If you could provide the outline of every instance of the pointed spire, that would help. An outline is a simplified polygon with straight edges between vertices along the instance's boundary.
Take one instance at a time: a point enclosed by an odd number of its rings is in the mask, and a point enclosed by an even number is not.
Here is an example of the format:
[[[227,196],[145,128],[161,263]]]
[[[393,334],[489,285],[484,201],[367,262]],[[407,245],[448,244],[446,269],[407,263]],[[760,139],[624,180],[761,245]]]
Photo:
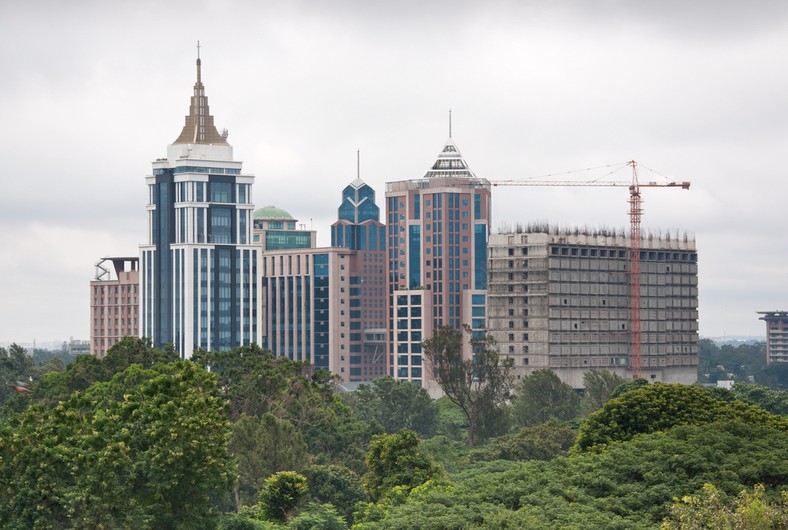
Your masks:
[[[186,116],[184,128],[173,144],[202,144],[229,145],[224,136],[219,133],[214,124],[214,119],[209,111],[208,100],[201,78],[201,68],[200,45],[198,40],[197,49],[196,72],[196,81],[194,87],[194,93],[191,98],[189,115]]]

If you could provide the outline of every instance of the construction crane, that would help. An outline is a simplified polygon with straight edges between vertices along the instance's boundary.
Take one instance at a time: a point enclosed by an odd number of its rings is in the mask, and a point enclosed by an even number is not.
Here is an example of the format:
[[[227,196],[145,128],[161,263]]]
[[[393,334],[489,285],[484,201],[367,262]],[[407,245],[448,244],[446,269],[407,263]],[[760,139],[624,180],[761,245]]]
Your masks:
[[[629,187],[630,243],[629,257],[630,265],[630,336],[631,346],[630,350],[632,375],[633,379],[641,377],[641,330],[640,307],[640,253],[642,205],[640,188],[654,188],[658,187],[690,189],[690,182],[683,182],[671,181],[660,183],[656,182],[640,183],[638,175],[638,164],[634,159],[625,164],[631,168],[632,172],[631,181],[617,181],[601,180],[579,181],[523,180],[490,180],[491,186],[545,186],[612,187]]]

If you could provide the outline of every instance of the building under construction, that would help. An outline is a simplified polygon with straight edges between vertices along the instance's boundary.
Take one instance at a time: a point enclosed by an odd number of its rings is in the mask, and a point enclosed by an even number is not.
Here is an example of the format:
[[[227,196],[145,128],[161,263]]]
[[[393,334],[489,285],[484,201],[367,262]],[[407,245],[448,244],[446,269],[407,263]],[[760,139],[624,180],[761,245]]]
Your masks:
[[[622,232],[581,230],[561,230],[546,226],[530,226],[491,236],[488,248],[488,269],[487,326],[503,354],[515,359],[517,380],[537,369],[550,368],[565,382],[576,388],[582,388],[583,373],[592,369],[605,369],[631,380],[634,371],[650,381],[691,384],[696,381],[698,361],[698,285],[697,254],[694,239],[646,235],[640,239],[639,355],[633,356],[632,296],[630,270],[630,237]]]

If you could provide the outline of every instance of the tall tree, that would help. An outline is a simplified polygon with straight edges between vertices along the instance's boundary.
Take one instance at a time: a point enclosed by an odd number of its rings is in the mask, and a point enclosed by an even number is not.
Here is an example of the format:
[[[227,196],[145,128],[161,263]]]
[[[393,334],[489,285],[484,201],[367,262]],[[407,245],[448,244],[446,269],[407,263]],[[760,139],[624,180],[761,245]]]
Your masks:
[[[508,399],[513,381],[512,373],[514,361],[510,358],[502,358],[495,346],[495,340],[486,333],[476,337],[466,325],[461,332],[449,326],[443,326],[436,331],[433,337],[423,342],[423,351],[431,366],[433,376],[447,397],[462,410],[468,421],[468,445],[475,445],[478,425],[482,414],[493,412]],[[471,358],[463,358],[462,347],[466,336],[470,342],[472,354]]]
[[[375,380],[370,384],[363,384],[354,392],[347,394],[345,399],[357,417],[368,422],[377,422],[388,433],[393,433],[403,429],[411,429],[423,436],[430,436],[435,432],[438,410],[436,406],[425,389],[418,385],[405,381],[398,381],[390,377],[382,377]]]
[[[589,413],[599,409],[611,398],[613,392],[617,387],[626,382],[626,380],[618,375],[606,370],[598,370],[594,369],[584,373],[583,378],[583,384],[585,389],[583,397],[582,407],[585,413]]]
[[[234,491],[236,506],[239,510],[242,505],[254,504],[258,493],[264,485],[265,478],[276,472],[291,470],[298,471],[308,463],[307,448],[302,436],[289,421],[278,418],[269,412],[260,417],[241,416],[239,420],[233,423],[230,449],[237,462],[238,481]]]
[[[442,470],[432,459],[429,455],[421,451],[419,437],[413,430],[403,430],[394,434],[373,436],[366,458],[367,466],[369,470],[364,477],[366,486],[370,496],[373,500],[377,501],[384,497],[395,487],[402,487],[407,492],[431,479],[442,475]]]
[[[516,424],[524,426],[536,425],[545,421],[550,418],[555,418],[563,421],[575,418],[579,414],[580,397],[569,385],[561,381],[559,377],[550,369],[538,369],[523,379],[513,403],[513,415]]]

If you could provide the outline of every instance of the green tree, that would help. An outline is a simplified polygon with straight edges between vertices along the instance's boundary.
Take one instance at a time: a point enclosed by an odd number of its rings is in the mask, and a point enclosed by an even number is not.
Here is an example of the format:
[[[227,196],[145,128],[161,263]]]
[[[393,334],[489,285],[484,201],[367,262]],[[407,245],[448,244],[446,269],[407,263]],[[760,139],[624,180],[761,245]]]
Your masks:
[[[575,441],[575,434],[572,428],[561,424],[553,416],[543,423],[521,428],[511,435],[500,437],[492,441],[485,449],[475,456],[476,459],[491,460],[500,459],[517,461],[538,460],[548,460],[558,455],[566,454]]]
[[[783,391],[769,388],[764,386],[740,382],[736,382],[732,387],[731,392],[735,398],[747,403],[754,404],[771,413],[785,416],[788,415],[788,391]]]
[[[153,347],[150,338],[127,337],[123,338],[108,349],[103,360],[106,369],[112,374],[120,373],[132,364],[138,364],[148,369],[156,363],[171,363],[179,360],[178,354],[171,345],[167,345],[164,350]]]
[[[229,447],[237,463],[238,482],[234,491],[237,510],[242,505],[253,504],[266,478],[278,471],[292,470],[299,471],[309,460],[307,448],[302,436],[289,421],[280,419],[269,412],[260,417],[251,417],[244,415],[232,424],[232,433]]]
[[[462,410],[467,420],[467,445],[475,445],[477,430],[482,414],[495,413],[508,400],[513,380],[512,373],[514,361],[510,358],[502,358],[496,348],[494,339],[489,335],[474,336],[469,327],[465,326],[461,332],[449,326],[443,326],[436,331],[433,337],[423,342],[423,351],[431,366],[433,376],[447,397]],[[463,340],[467,336],[470,343],[471,359],[462,358]]]
[[[335,377],[324,370],[318,370],[311,378],[306,376],[308,364],[300,361],[292,361],[284,357],[276,357],[269,351],[252,345],[219,352],[196,351],[192,360],[218,375],[224,397],[230,401],[231,419],[236,420],[243,415],[260,417],[268,413],[291,423],[297,432],[301,433],[310,453],[316,457],[320,463],[341,463],[355,469],[363,469],[364,444],[374,432],[369,425],[354,418],[350,410],[335,394]]]
[[[304,476],[292,471],[280,471],[266,479],[264,486],[260,492],[260,507],[267,518],[272,521],[287,522],[308,491],[307,480]]]
[[[336,465],[313,465],[304,469],[303,473],[307,478],[309,494],[310,498],[319,504],[332,504],[336,509],[337,513],[343,517],[350,525],[353,521],[353,513],[358,502],[367,501],[367,496],[360,476],[352,470],[344,466]]]
[[[647,380],[643,378],[637,378],[637,379],[624,382],[613,390],[610,396],[610,399],[614,399],[629,391],[635,390],[648,385],[649,384]]]
[[[84,392],[76,392],[69,400],[49,408],[35,403],[23,413],[11,418],[0,436],[0,525],[12,528],[213,528],[216,522],[216,501],[227,494],[234,479],[233,464],[227,448],[229,434],[225,402],[219,397],[215,377],[188,361],[158,366],[148,370],[134,364],[109,381],[92,385]]]
[[[512,404],[514,420],[516,424],[524,426],[535,425],[543,422],[552,417],[563,421],[572,419],[578,416],[580,408],[580,396],[568,385],[562,382],[551,369],[540,369],[523,378]]]
[[[727,402],[716,398],[712,393],[701,387],[675,384],[652,384],[627,392],[605,404],[601,409],[593,413],[581,424],[576,444],[573,450],[587,450],[593,448],[601,448],[614,441],[629,440],[637,434],[661,431],[679,425],[690,424],[697,425],[710,423],[724,419],[737,419],[757,424],[771,425],[779,429],[788,430],[788,420],[765,412],[761,408],[738,401]]]
[[[725,503],[719,490],[711,484],[705,484],[701,495],[686,496],[681,499],[675,499],[670,509],[670,514],[661,525],[661,530],[693,530],[697,529],[722,530],[763,530],[788,528],[788,491],[783,490],[781,501],[773,502],[766,497],[763,484],[755,484],[752,494],[744,489],[731,503]]]
[[[378,520],[359,527],[381,529],[416,528],[428,530],[479,528],[564,528],[591,530],[623,530],[657,528],[667,514],[672,498],[698,494],[705,483],[713,483],[728,495],[733,495],[754,483],[764,483],[767,496],[772,499],[788,480],[788,469],[785,465],[788,443],[784,431],[740,421],[724,421],[702,425],[682,425],[666,431],[639,435],[629,441],[610,444],[604,452],[559,456],[547,461],[509,462],[467,462],[463,470],[452,475],[453,484],[447,487],[430,489],[419,495],[412,492],[404,503],[390,505],[376,515]]]
[[[315,504],[313,503],[308,505],[293,518],[289,522],[287,528],[295,530],[312,530],[316,529],[325,530],[346,530],[348,525],[343,517],[337,513],[333,505],[329,503],[323,504]]]
[[[626,382],[625,379],[612,372],[605,370],[591,370],[584,373],[583,378],[584,392],[582,402],[582,409],[587,414],[599,409],[610,399],[615,389]]]
[[[407,381],[398,381],[390,377],[383,377],[375,380],[370,384],[360,384],[357,390],[347,395],[346,399],[354,413],[358,418],[369,423],[376,422],[382,426],[385,432],[393,433],[403,429],[410,429],[426,437],[431,436],[435,431],[437,415],[437,408],[425,389],[420,386]]]
[[[414,431],[404,430],[398,433],[373,436],[366,458],[366,463],[369,470],[364,477],[366,489],[373,500],[377,501],[389,494],[396,487],[401,487],[405,493],[431,479],[442,475],[442,471],[429,456],[420,450],[420,441],[418,436]]]
[[[29,382],[35,370],[35,364],[24,348],[13,342],[8,349],[0,347],[0,403],[14,395],[17,381]]]

